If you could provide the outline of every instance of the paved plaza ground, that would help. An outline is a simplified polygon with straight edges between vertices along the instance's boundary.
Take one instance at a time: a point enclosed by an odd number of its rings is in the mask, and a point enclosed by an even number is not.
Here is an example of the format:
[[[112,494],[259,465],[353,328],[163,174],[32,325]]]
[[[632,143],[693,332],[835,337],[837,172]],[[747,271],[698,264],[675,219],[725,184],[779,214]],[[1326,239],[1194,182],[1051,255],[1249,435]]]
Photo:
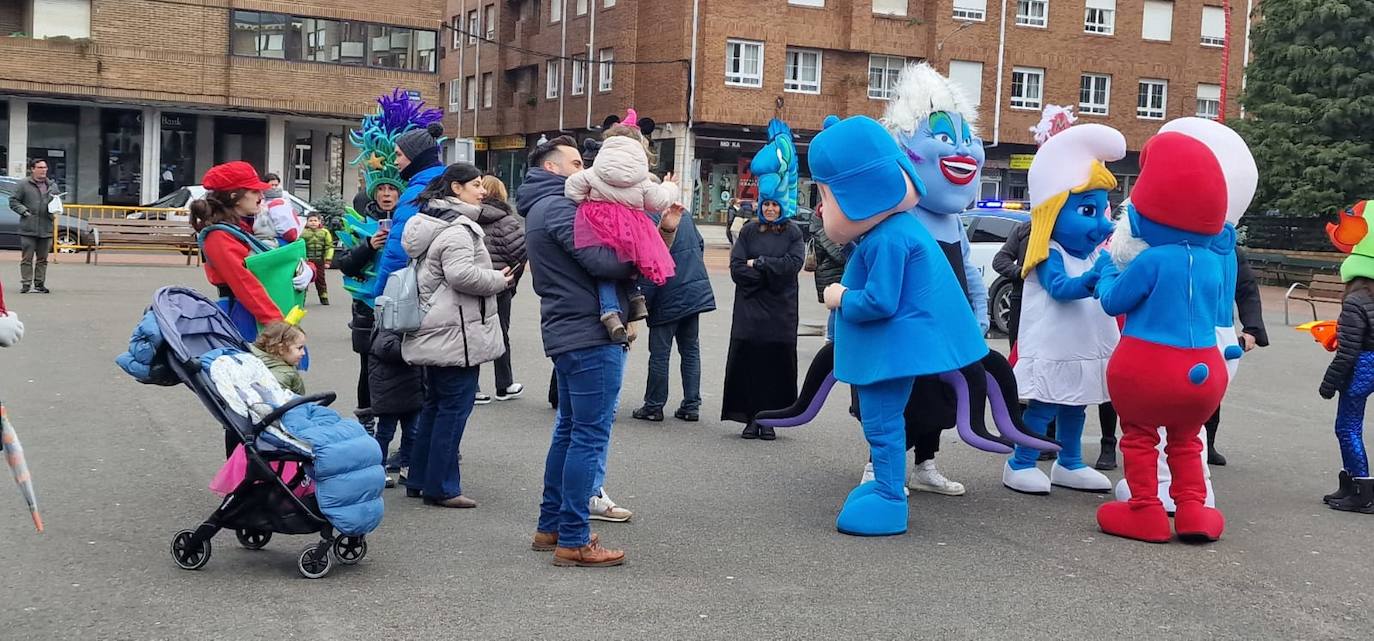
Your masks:
[[[515,371],[528,390],[521,399],[475,408],[463,445],[464,492],[481,503],[476,510],[430,509],[389,489],[386,516],[364,562],[313,582],[298,577],[295,557],[314,537],[277,537],[263,551],[247,552],[226,532],[215,539],[211,562],[198,573],[177,569],[167,550],[174,532],[197,525],[218,503],[205,486],[223,459],[221,431],[187,388],[140,386],[112,364],[155,288],[173,283],[207,288],[199,269],[171,266],[88,266],[70,259],[50,269],[51,296],[19,295],[15,261],[2,255],[6,300],[28,325],[23,344],[0,353],[0,393],[24,439],[48,530],[35,536],[14,490],[0,488],[0,639],[1076,639],[1358,639],[1374,634],[1374,565],[1368,548],[1374,517],[1333,512],[1319,498],[1334,487],[1339,458],[1331,427],[1335,406],[1315,393],[1329,356],[1306,336],[1282,326],[1281,291],[1266,292],[1273,347],[1248,355],[1226,402],[1220,442],[1232,464],[1213,473],[1229,528],[1218,543],[1151,545],[1109,537],[1097,531],[1093,517],[1104,496],[1060,491],[1049,497],[1020,496],[1000,486],[1001,457],[969,449],[948,432],[938,462],[946,475],[969,486],[963,498],[913,494],[910,530],[905,536],[865,540],[837,534],[832,524],[840,503],[857,481],[867,451],[839,391],[814,425],[781,432],[777,442],[742,441],[737,424],[717,422],[733,291],[718,248],[710,257],[720,309],[703,318],[704,422],[643,423],[628,418],[644,391],[647,353],[641,346],[632,351],[611,453],[608,492],[637,515],[630,524],[595,524],[605,543],[628,550],[626,566],[605,570],[553,568],[548,554],[530,551],[552,413],[544,398],[550,366],[541,351],[536,298],[526,282],[515,300]],[[336,305],[312,308],[306,322],[314,366],[305,377],[311,391],[338,390],[340,409],[351,410],[357,361],[347,342],[348,307],[335,272]],[[824,318],[804,274],[803,320]],[[1095,413],[1090,412],[1084,453],[1097,455]],[[805,336],[798,347],[804,368],[821,341]]]

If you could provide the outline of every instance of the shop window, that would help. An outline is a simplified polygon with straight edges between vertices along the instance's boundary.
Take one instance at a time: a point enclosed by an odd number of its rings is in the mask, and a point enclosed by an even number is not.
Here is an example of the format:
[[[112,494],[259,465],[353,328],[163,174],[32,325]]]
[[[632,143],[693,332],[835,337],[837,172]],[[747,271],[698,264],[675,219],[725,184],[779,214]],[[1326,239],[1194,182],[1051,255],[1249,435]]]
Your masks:
[[[137,206],[141,201],[144,130],[142,112],[134,110],[103,109],[101,115],[101,127],[102,155],[105,161],[101,163],[101,194],[104,204],[115,205]]]
[[[869,72],[868,97],[874,99],[889,100],[894,97],[894,91],[898,77],[906,64],[906,58],[894,56],[878,55],[870,55],[869,64]]]
[[[195,184],[198,178],[195,165],[196,147],[197,116],[189,114],[162,114],[160,126],[161,165],[159,169],[159,198],[164,197],[184,186]]]
[[[83,200],[77,174],[78,148],[77,144],[81,110],[69,106],[37,103],[30,103],[29,108],[28,146],[27,153],[21,154],[19,149],[12,152],[16,164],[37,157],[48,161],[50,179],[56,182],[60,190],[70,194],[68,203]],[[95,153],[88,149],[85,153]]]
[[[1018,0],[1018,5],[1016,19],[1016,24],[1022,26],[1040,27],[1042,28],[1047,27],[1047,0]]]
[[[1084,28],[1085,33],[1104,35],[1112,35],[1114,31],[1115,7],[1115,0],[1086,0]]]
[[[1162,80],[1143,79],[1139,82],[1137,114],[1139,118],[1160,120],[1165,119],[1167,98],[1167,80]]]
[[[1016,67],[1012,71],[1011,97],[1010,106],[1013,108],[1037,110],[1041,108],[1043,92],[1044,69]]]
[[[1079,111],[1083,114],[1106,116],[1109,112],[1110,90],[1111,76],[1099,74],[1083,74],[1081,78]]]
[[[761,87],[763,78],[763,43],[759,42],[740,40],[727,40],[726,47],[726,64],[725,81],[727,85],[746,87]]]

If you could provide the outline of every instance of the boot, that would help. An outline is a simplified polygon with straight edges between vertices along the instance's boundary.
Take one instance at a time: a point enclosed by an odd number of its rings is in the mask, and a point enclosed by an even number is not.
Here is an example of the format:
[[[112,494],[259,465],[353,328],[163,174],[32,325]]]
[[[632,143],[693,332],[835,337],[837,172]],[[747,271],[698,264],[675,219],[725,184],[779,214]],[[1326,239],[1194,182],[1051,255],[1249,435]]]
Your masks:
[[[1217,466],[1227,466],[1227,459],[1215,449],[1215,440],[1218,427],[1209,423],[1206,427],[1207,455],[1207,464]]]
[[[1131,492],[1130,501],[1115,501],[1104,504],[1097,510],[1097,521],[1103,532],[1116,536],[1154,543],[1166,543],[1171,539],[1171,534],[1168,516],[1159,501],[1157,493],[1158,456],[1155,446],[1159,437],[1156,428],[1127,424],[1122,424],[1123,434],[1120,441],[1126,479]]]
[[[1330,506],[1334,501],[1344,499],[1355,494],[1357,490],[1354,480],[1344,469],[1338,473],[1338,489],[1334,492],[1323,497],[1323,501]]]
[[[629,299],[629,303],[628,320],[631,322],[646,319],[648,314],[647,306],[645,298],[642,294],[637,294]]]
[[[746,425],[741,434],[741,438],[749,440],[758,439],[760,436],[760,430],[758,424],[750,420]]]
[[[627,339],[627,330],[620,318],[619,314],[615,312],[608,312],[602,315],[600,319],[608,334],[613,341],[620,342],[625,342]]]
[[[1341,499],[1334,500],[1329,504],[1332,508],[1342,511],[1357,512],[1367,514],[1374,514],[1374,478],[1354,478],[1353,482],[1355,486],[1355,493]]]
[[[1117,443],[1116,439],[1107,439],[1105,438],[1101,440],[1101,447],[1099,457],[1093,467],[1098,470],[1109,471],[1117,468],[1116,447]]]

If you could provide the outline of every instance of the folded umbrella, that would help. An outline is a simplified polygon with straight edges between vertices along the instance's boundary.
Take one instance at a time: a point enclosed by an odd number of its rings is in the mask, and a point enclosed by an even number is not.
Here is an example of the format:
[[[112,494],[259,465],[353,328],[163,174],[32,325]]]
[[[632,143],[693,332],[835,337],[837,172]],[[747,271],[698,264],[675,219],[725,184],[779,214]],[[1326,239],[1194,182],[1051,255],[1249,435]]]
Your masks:
[[[15,430],[8,417],[7,409],[0,403],[0,442],[3,446],[5,458],[22,495],[30,510],[33,521],[38,532],[43,533],[43,524],[38,509],[32,480],[23,454],[23,450]]]

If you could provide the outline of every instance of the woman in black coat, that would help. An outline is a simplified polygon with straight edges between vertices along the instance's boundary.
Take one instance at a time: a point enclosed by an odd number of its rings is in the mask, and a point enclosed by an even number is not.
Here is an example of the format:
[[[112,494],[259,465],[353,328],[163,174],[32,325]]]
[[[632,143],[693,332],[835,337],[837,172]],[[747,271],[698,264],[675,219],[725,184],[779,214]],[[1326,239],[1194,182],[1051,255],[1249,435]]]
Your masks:
[[[802,230],[793,221],[781,217],[781,209],[777,203],[768,200],[761,209],[760,220],[745,224],[732,248],[730,262],[731,277],[736,285],[730,342],[725,374],[721,419],[746,423],[742,438],[772,440],[776,437],[772,428],[759,426],[752,421],[754,414],[763,410],[789,407],[797,398],[797,334],[799,318],[799,273],[803,265],[805,252]]]

